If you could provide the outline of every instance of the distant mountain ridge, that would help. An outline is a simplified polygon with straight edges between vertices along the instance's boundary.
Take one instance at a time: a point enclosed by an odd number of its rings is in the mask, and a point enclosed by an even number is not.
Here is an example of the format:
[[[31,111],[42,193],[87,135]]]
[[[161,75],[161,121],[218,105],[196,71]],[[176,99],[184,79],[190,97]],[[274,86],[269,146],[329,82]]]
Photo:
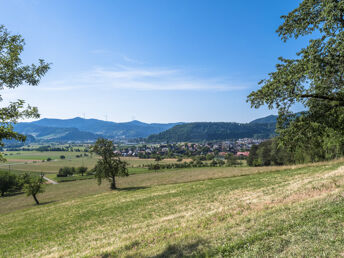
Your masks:
[[[78,117],[70,119],[54,119],[46,118],[31,122],[25,122],[14,125],[14,130],[25,135],[30,136],[31,142],[33,138],[38,141],[44,141],[65,142],[72,141],[77,142],[95,141],[97,138],[102,137],[116,140],[140,138],[146,138],[148,142],[185,141],[199,141],[222,140],[240,138],[270,138],[274,133],[277,116],[267,116],[269,117],[260,118],[246,124],[239,123],[221,122],[169,123],[146,123],[135,120],[130,122],[117,123],[95,119],[85,119]]]
[[[100,137],[115,139],[121,139],[144,138],[148,137],[149,135],[159,133],[181,123],[170,123],[164,124],[154,123],[150,124],[141,122],[136,120],[130,122],[118,123],[94,119],[85,119],[78,117],[70,119],[54,119],[46,118],[36,121],[19,123],[14,126],[15,131],[27,135],[33,135],[37,140],[46,141],[93,141]]]

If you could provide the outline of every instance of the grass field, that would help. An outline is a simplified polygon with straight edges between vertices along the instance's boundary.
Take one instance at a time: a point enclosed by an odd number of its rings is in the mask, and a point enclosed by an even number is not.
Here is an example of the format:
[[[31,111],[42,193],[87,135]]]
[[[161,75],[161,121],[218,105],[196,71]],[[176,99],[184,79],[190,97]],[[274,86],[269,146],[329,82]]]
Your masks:
[[[44,205],[34,207],[32,199],[22,195],[0,198],[0,257],[25,256],[33,257],[46,256],[142,257],[193,256],[336,256],[343,255],[344,237],[344,178],[344,161],[315,164],[307,166],[270,168],[217,168],[187,169],[157,173],[139,174],[120,179],[118,184],[121,189],[117,191],[108,191],[108,183],[98,186],[94,180],[84,180],[47,186],[47,192],[39,196]]]
[[[53,151],[49,152],[27,151],[15,151],[11,152],[6,152],[6,156],[7,162],[0,165],[0,170],[8,170],[20,172],[22,171],[35,172],[42,172],[46,174],[56,174],[60,168],[65,166],[74,167],[85,166],[89,168],[87,169],[92,169],[95,165],[97,161],[97,157],[89,155],[88,157],[81,157],[77,158],[76,155],[85,154],[82,152],[63,152]],[[129,173],[133,174],[149,172],[147,168],[142,168],[139,166],[155,163],[157,162],[153,159],[141,159],[133,157],[122,157],[121,159],[128,163]],[[176,159],[165,159],[158,162],[162,164],[171,163],[177,163]],[[52,161],[46,162],[45,160],[50,157]],[[65,159],[60,159],[61,155],[65,156]],[[182,161],[189,161],[192,159],[186,159]]]

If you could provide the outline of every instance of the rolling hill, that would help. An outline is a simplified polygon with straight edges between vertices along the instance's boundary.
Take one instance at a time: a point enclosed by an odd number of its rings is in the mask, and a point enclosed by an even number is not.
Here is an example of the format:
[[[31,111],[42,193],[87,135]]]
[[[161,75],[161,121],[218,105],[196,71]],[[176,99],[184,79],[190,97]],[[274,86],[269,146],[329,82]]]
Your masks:
[[[277,123],[277,119],[279,117],[276,115],[271,115],[269,116],[257,119],[254,120],[249,123],[252,124],[271,124],[271,123],[275,124]]]
[[[93,141],[100,137],[115,139],[121,139],[144,138],[150,136],[148,135],[159,133],[181,123],[173,123],[163,124],[155,123],[149,124],[134,120],[134,121],[123,123],[118,123],[105,121],[94,119],[85,119],[78,117],[71,119],[50,119],[46,118],[36,121],[19,123],[14,126],[15,131],[27,135],[33,136],[36,140],[43,141]]]
[[[250,123],[246,124],[236,123],[214,122],[197,122],[195,123],[189,123],[185,124],[177,125],[172,128],[158,134],[149,136],[147,139],[148,142],[195,142],[206,141],[223,140],[243,138],[268,138],[273,137],[276,125],[275,123]]]
[[[31,122],[25,122],[14,125],[15,131],[33,137],[38,141],[52,141],[56,142],[77,141],[93,141],[100,137],[119,140],[124,139],[146,138],[148,142],[168,142],[191,141],[200,141],[223,140],[241,138],[268,138],[274,135],[276,120],[276,116],[268,116],[268,117],[257,119],[247,124],[224,122],[167,123],[168,124],[159,123],[145,123],[135,120],[130,122],[118,123],[93,119],[85,119],[78,117],[71,119],[52,119],[46,118]]]

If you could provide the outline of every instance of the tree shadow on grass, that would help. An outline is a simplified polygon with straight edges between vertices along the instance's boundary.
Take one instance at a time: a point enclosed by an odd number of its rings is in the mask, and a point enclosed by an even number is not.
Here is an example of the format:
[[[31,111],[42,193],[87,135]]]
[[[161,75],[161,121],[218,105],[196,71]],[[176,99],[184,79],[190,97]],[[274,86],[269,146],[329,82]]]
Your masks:
[[[101,257],[103,258],[118,257],[123,255],[126,257],[145,257],[156,258],[179,257],[211,257],[210,253],[199,250],[202,245],[206,250],[208,242],[202,239],[186,244],[182,243],[174,244],[169,244],[162,252],[157,254],[153,256],[146,256],[138,252],[134,252],[134,254],[125,255],[125,252],[129,252],[134,249],[138,248],[142,244],[136,240],[118,250],[118,252],[107,252],[102,254]]]
[[[138,190],[147,189],[151,187],[140,186],[142,187],[131,187],[117,188],[116,191],[134,191]]]
[[[8,192],[4,194],[6,195],[2,196],[0,197],[9,197],[23,194],[25,193],[21,191],[17,191],[15,192]]]
[[[51,200],[53,201],[40,202],[40,204],[38,205],[35,204],[34,206],[41,206],[56,202],[58,201],[55,200]]]
[[[199,246],[206,245],[207,242],[204,240],[198,240],[194,242],[186,244],[171,244],[166,247],[162,252],[154,256],[151,256],[151,258],[157,258],[176,257],[207,257],[207,254],[198,250]]]

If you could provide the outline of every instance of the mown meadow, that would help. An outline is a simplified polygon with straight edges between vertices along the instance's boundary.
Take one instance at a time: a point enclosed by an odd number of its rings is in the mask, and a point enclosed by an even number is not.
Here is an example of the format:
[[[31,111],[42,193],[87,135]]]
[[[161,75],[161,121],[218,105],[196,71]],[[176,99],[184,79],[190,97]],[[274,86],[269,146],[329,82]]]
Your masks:
[[[23,256],[35,257],[44,256],[151,257],[163,257],[198,256],[202,257],[229,256],[341,256],[344,239],[343,222],[344,194],[344,160],[338,160],[333,162],[312,164],[300,166],[257,168],[198,168],[131,175],[118,181],[119,191],[110,191],[106,183],[98,186],[94,179],[62,183],[55,185],[48,185],[45,193],[39,196],[42,205],[35,206],[32,199],[21,194],[0,199],[0,257]]]

